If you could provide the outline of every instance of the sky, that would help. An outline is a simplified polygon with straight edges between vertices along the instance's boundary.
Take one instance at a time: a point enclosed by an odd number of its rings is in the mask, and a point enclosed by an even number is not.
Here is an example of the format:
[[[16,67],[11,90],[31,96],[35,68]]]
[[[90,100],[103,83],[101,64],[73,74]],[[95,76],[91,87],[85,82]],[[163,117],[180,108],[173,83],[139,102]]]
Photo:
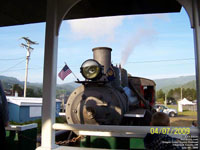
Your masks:
[[[69,67],[80,80],[84,80],[80,72],[80,66],[85,60],[93,58],[92,49],[96,47],[108,47],[112,48],[112,53],[111,60],[114,65],[121,63],[124,68],[132,75],[153,79],[157,79],[182,76],[191,75],[195,75],[194,50],[193,33],[188,16],[183,8],[180,13],[139,15],[135,15],[111,17],[106,17],[63,21],[60,27],[58,45],[58,53],[57,74],[58,74],[66,62]],[[26,42],[20,37],[29,37],[32,41],[36,41],[39,45],[31,45],[34,49],[31,53],[28,72],[28,82],[34,82],[43,83],[43,77],[44,52],[45,34],[45,23],[34,24],[6,27],[0,27],[0,46],[1,56],[0,60],[1,66],[0,71],[0,75],[14,77],[22,81],[25,79],[26,53],[26,49],[20,46],[21,44]],[[58,85],[76,80],[72,73],[63,81],[57,77]]]

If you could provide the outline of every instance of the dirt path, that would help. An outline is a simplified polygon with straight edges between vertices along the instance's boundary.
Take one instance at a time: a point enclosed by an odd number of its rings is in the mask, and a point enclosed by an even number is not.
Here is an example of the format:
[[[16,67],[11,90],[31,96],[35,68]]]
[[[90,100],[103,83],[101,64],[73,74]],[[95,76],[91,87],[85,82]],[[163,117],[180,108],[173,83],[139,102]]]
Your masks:
[[[170,120],[171,126],[183,126],[190,127],[192,125],[192,121],[197,120],[197,117],[195,116],[178,116],[176,117],[170,117]]]

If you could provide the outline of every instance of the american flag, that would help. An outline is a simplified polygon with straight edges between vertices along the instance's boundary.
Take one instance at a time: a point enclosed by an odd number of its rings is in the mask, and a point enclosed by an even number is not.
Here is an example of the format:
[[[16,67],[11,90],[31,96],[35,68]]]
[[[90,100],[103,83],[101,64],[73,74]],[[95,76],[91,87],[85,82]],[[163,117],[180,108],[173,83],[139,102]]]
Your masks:
[[[58,75],[62,81],[63,80],[64,80],[66,76],[68,76],[71,72],[72,74],[72,72],[66,64],[61,71],[60,71]]]

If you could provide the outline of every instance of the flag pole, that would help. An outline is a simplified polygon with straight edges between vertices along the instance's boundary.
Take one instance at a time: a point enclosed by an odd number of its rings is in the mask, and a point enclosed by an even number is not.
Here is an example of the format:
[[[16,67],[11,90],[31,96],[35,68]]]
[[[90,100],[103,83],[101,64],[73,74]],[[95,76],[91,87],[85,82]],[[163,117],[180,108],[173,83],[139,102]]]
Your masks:
[[[71,72],[77,80],[78,81],[79,81],[78,77],[74,74],[72,70],[70,68]],[[66,63],[65,61],[65,65],[68,65]]]

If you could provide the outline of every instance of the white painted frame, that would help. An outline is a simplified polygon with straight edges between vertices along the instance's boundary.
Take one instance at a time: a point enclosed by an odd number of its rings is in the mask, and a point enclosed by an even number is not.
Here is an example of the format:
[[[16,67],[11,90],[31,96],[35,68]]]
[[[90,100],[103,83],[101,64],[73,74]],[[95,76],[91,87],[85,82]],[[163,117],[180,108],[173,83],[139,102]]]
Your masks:
[[[47,8],[46,25],[45,48],[44,70],[43,87],[43,96],[42,119],[42,130],[41,147],[37,148],[37,150],[47,150],[56,149],[58,146],[55,145],[55,127],[54,122],[55,124],[55,106],[56,90],[57,68],[58,39],[59,27],[64,17],[73,6],[77,4],[80,0],[47,0]],[[177,0],[180,4],[184,6],[184,7],[188,13],[189,17],[190,17],[191,25],[194,31],[195,59],[196,76],[197,94],[197,100],[198,122],[198,128],[200,125],[200,86],[200,41],[200,0]],[[133,128],[133,132],[138,130],[137,128]],[[53,127],[54,124],[54,128]]]

